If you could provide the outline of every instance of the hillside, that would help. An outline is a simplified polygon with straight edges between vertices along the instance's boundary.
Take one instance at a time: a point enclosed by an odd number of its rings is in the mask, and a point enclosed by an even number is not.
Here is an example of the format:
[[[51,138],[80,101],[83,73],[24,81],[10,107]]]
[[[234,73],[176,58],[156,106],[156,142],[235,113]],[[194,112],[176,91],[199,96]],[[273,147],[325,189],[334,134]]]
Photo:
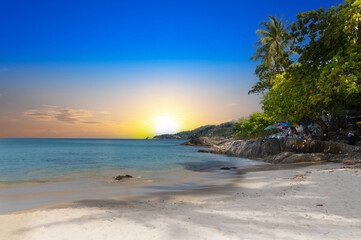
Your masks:
[[[217,125],[205,125],[190,131],[184,131],[174,134],[165,134],[156,136],[152,139],[189,139],[199,137],[228,137],[234,134],[234,122],[228,122]]]

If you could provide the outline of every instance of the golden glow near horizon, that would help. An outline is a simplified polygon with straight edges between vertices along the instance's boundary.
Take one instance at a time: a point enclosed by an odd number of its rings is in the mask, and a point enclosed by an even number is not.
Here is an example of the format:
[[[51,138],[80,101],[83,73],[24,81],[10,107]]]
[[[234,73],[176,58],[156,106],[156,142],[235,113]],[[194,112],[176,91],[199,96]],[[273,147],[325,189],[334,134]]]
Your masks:
[[[173,134],[178,132],[180,128],[180,126],[177,121],[177,119],[171,116],[161,116],[156,118],[147,120],[151,123],[147,123],[150,125],[152,125],[157,135],[166,134]]]
[[[162,134],[169,134],[193,129],[204,125],[221,123],[243,117],[260,110],[259,105],[259,98],[254,95],[250,96],[246,93],[251,86],[245,86],[238,80],[243,75],[230,67],[218,70],[215,66],[206,70],[192,72],[171,70],[167,71],[163,70],[169,68],[161,66],[161,70],[155,70],[151,67],[149,71],[123,70],[128,74],[103,70],[96,74],[91,74],[90,70],[80,73],[57,71],[53,73],[44,74],[43,78],[39,75],[24,74],[16,78],[17,81],[10,79],[4,82],[0,91],[0,138],[13,137],[88,138],[144,138]],[[103,78],[104,73],[109,74],[110,78]]]

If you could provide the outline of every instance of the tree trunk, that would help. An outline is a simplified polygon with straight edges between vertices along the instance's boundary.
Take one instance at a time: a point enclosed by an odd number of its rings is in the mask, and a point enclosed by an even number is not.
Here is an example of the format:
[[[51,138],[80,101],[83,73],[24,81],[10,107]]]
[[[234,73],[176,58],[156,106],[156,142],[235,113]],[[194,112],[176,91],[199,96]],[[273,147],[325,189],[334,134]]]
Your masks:
[[[321,136],[321,140],[326,141],[328,141],[329,140],[328,127],[324,121],[320,118],[316,119],[315,122],[321,126],[322,133]]]
[[[292,133],[298,135],[298,133],[295,127],[291,127],[291,129]]]
[[[305,121],[303,121],[302,124],[304,129],[304,133],[307,135],[311,134],[310,133],[310,130],[309,130],[307,125]]]

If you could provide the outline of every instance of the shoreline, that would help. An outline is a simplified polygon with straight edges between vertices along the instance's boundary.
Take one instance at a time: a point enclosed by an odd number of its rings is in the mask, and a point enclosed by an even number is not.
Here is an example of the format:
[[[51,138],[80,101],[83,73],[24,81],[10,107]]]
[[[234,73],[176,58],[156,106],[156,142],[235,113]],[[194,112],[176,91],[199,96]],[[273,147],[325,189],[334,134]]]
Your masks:
[[[0,187],[0,214],[9,214],[39,208],[51,204],[55,204],[63,202],[71,202],[84,199],[89,199],[115,197],[143,196],[166,193],[207,189],[227,186],[239,180],[248,173],[253,172],[268,171],[286,169],[293,169],[300,168],[311,165],[311,163],[278,165],[266,163],[255,160],[251,160],[253,163],[243,168],[232,167],[226,170],[221,170],[221,166],[229,166],[225,163],[218,166],[210,166],[198,168],[193,166],[183,170],[183,173],[172,179],[162,179],[153,181],[149,180],[125,181],[114,181],[105,183],[101,183],[94,181],[94,185],[88,185],[84,188],[81,181],[75,182],[64,182],[58,181],[42,183],[32,182],[26,182],[13,185],[11,184]],[[84,175],[83,171],[80,175]]]
[[[176,236],[180,239],[242,239],[246,238],[269,239],[281,238],[294,239],[326,238],[331,239],[356,239],[361,235],[360,204],[361,189],[358,187],[361,182],[360,165],[349,167],[345,167],[338,163],[326,163],[293,169],[261,171],[250,171],[241,176],[234,182],[227,185],[196,190],[176,191],[146,195],[89,199],[53,204],[18,212],[0,215],[1,224],[0,229],[0,239],[112,239],[116,236],[127,237],[131,239],[167,239]]]
[[[0,196],[0,203],[4,204],[4,200],[14,200],[18,199],[26,201],[30,197],[39,197],[44,200],[42,204],[36,204],[37,206],[28,207],[24,206],[17,210],[11,211],[0,209],[0,215],[15,214],[30,211],[35,211],[41,209],[46,209],[51,206],[58,206],[71,204],[78,201],[114,198],[131,198],[164,195],[176,195],[184,193],[194,193],[198,191],[217,191],[221,189],[233,188],[238,182],[246,178],[248,174],[265,172],[270,171],[294,170],[312,166],[323,165],[327,164],[326,162],[314,163],[301,163],[278,165],[260,162],[256,160],[252,160],[259,163],[242,169],[216,170],[212,169],[211,171],[197,170],[194,171],[190,170],[186,171],[187,174],[183,174],[181,178],[172,180],[163,180],[152,182],[126,182],[120,183],[119,187],[124,188],[119,191],[113,192],[114,185],[102,188],[96,187],[84,190],[73,189],[49,191],[49,188],[43,192],[33,192],[32,187],[40,186],[41,187],[48,186],[52,188],[51,183],[27,183],[21,184],[20,188],[27,188],[28,191],[8,196]],[[69,197],[68,200],[50,200],[55,197]],[[146,188],[154,189],[148,192]],[[10,191],[15,188],[9,187]],[[57,182],[63,184],[65,183]]]
[[[242,169],[249,166],[263,163],[247,159],[242,159],[234,157],[215,157],[211,155],[199,158],[182,158],[186,156],[201,156],[197,151],[198,148],[184,151],[182,149],[189,149],[179,145],[174,145],[174,146],[185,154],[177,155],[182,157],[181,161],[173,163],[173,168],[146,169],[118,168],[107,168],[89,171],[85,170],[84,171],[50,175],[50,178],[46,178],[32,179],[28,181],[7,181],[0,182],[0,214],[37,207],[47,204],[51,204],[57,202],[103,197],[150,194],[175,190],[179,191],[184,190],[206,188],[225,184],[232,180],[236,171],[234,168]],[[125,174],[133,175],[133,178],[116,181],[114,177]],[[232,168],[232,170],[219,171],[221,167]],[[19,175],[20,179],[24,176]]]
[[[110,182],[101,182],[91,179],[94,185],[82,185],[82,181],[77,182],[56,180],[49,182],[31,182],[4,184],[0,188],[0,214],[9,214],[43,207],[64,202],[72,202],[80,200],[115,197],[143,196],[179,192],[225,187],[243,178],[249,173],[254,172],[295,169],[312,165],[325,164],[325,162],[312,163],[276,164],[265,163],[258,160],[250,160],[253,162],[242,168],[237,168],[226,163],[219,165],[211,165],[212,163],[204,163],[208,166],[199,167],[189,166],[183,169],[183,173],[172,179],[145,180],[137,180],[115,181],[114,179]],[[77,174],[81,176],[86,176],[86,172],[81,172]],[[221,166],[232,166],[223,171]],[[70,174],[76,176],[76,173]]]
[[[83,179],[75,181],[57,181],[41,183],[31,182],[4,184],[0,188],[0,215],[10,213],[41,207],[48,204],[55,204],[61,202],[69,202],[84,199],[90,199],[102,197],[131,196],[151,195],[165,192],[178,191],[187,191],[187,190],[208,188],[225,185],[233,181],[237,176],[239,169],[230,171],[214,170],[216,168],[208,165],[209,169],[202,169],[196,170],[191,168],[183,169],[181,173],[177,172],[173,177],[155,180],[151,180],[136,176],[134,181],[132,178],[124,181],[117,181],[110,177],[111,181],[104,181],[100,182],[92,179],[88,182],[84,183]],[[87,175],[80,172],[81,176]]]

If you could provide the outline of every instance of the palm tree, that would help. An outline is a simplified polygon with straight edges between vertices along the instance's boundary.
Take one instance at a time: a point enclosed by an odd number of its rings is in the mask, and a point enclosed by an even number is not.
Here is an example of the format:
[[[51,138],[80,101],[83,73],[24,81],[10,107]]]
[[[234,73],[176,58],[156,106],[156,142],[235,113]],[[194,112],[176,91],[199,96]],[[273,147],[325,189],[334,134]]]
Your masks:
[[[261,64],[263,69],[267,69],[271,73],[271,77],[270,81],[272,84],[272,80],[276,74],[281,72],[285,70],[285,66],[280,62],[283,57],[288,56],[293,52],[290,50],[291,42],[288,33],[289,31],[288,20],[284,21],[282,20],[283,16],[278,20],[276,16],[268,16],[269,21],[265,21],[260,24],[265,29],[259,29],[255,32],[259,35],[258,42],[252,47],[258,47],[254,54],[251,58],[251,60],[255,60],[261,59]]]

